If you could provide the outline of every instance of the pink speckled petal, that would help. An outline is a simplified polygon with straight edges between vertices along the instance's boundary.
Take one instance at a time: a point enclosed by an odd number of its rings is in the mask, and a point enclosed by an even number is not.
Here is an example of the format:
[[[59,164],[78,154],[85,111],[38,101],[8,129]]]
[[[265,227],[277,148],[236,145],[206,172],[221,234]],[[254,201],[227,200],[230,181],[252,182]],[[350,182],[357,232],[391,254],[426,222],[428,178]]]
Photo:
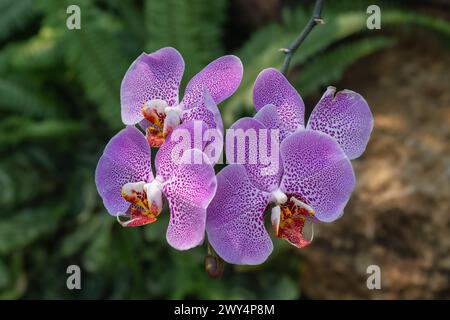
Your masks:
[[[155,164],[157,175],[161,176],[166,179],[171,175],[174,170],[178,167],[185,152],[190,149],[198,149],[203,151],[206,145],[206,141],[203,138],[208,128],[204,121],[191,121],[180,124],[167,137],[156,155]]]
[[[354,159],[360,156],[364,152],[373,128],[373,116],[367,103],[361,95],[355,92],[348,90],[344,90],[336,93],[335,87],[329,87],[326,91],[313,111],[307,124],[307,128],[324,132],[336,139],[346,154],[350,159]]]
[[[205,89],[209,91],[216,104],[218,104],[232,95],[238,87],[241,81],[243,73],[243,65],[238,57],[232,55],[229,55],[218,58],[209,64],[201,71],[191,79],[187,86],[183,100],[185,108],[190,108],[195,107],[203,102],[203,95]]]
[[[282,172],[282,165],[279,154],[279,134],[278,129],[270,130],[257,120],[253,118],[246,117],[239,120],[233,124],[227,134],[227,159],[229,163],[236,163],[241,164],[245,167],[249,179],[255,187],[268,192],[272,191],[278,187]],[[235,137],[234,140],[231,135],[233,133]]]
[[[215,173],[206,156],[202,151],[195,149],[187,150],[182,161],[192,158],[202,158],[203,160],[201,164],[186,163],[178,166],[172,173],[170,177],[163,185],[163,192],[168,201],[171,213],[171,217],[166,236],[168,243],[173,247],[179,250],[186,250],[201,244],[204,238],[206,219],[206,209],[213,197],[215,193],[217,185]]]
[[[273,245],[269,235],[266,230],[264,224],[264,212],[269,202],[269,194],[255,188],[247,177],[245,168],[241,165],[235,164],[231,164],[224,168],[217,176],[217,189],[216,194],[208,208],[206,230],[207,228],[208,240],[216,252],[228,263],[255,265],[263,263],[271,253],[273,249]]]
[[[183,111],[181,115],[181,121],[184,123],[191,121],[196,121],[200,120],[204,122],[209,129],[205,136],[207,143],[203,151],[207,154],[213,165],[215,165],[221,158],[223,147],[223,143],[224,127],[220,112],[215,102],[207,90],[204,91],[204,100],[203,104]]]
[[[304,130],[291,135],[282,142],[281,147],[281,156],[283,161],[284,171],[281,184],[282,191],[289,195],[295,195],[297,199],[302,201],[313,208],[315,212],[315,218],[321,221],[330,222],[341,216],[355,185],[355,178],[352,166],[349,160],[336,140],[325,134],[317,131],[309,130]]]
[[[277,108],[278,114],[284,129],[289,133],[293,133],[298,129],[304,126],[304,104],[302,98],[281,72],[273,68],[269,68],[262,71],[258,76],[255,82],[253,90],[253,99],[256,110],[258,111],[265,106],[269,104],[274,104]]]
[[[151,166],[151,160],[150,149],[144,135],[135,127],[129,126],[122,130],[112,138],[106,147],[99,161],[96,169],[95,178],[97,189],[102,199],[107,210],[110,214],[115,216],[126,213],[130,205],[121,195],[122,188],[126,183],[142,182],[151,182],[153,178]]]
[[[142,121],[144,118],[141,112],[143,104],[149,100],[156,99],[161,99],[166,101],[169,106],[178,105],[178,92],[180,83],[184,70],[184,62],[182,57],[178,51],[173,48],[167,47],[150,54],[142,53],[131,65],[123,78],[121,86],[121,107],[122,121],[128,125],[133,125]]]
[[[222,118],[219,110],[216,103],[207,90],[206,89],[203,96],[204,100],[203,103],[195,107],[189,109],[185,109],[182,113],[181,118],[182,122],[186,122],[194,120],[201,120],[205,122],[209,128],[217,128],[223,136],[224,128]]]
[[[267,128],[275,130],[279,130],[280,141],[284,140],[289,134],[284,127],[278,114],[277,109],[274,105],[269,104],[260,109],[255,115],[254,118],[264,124]]]

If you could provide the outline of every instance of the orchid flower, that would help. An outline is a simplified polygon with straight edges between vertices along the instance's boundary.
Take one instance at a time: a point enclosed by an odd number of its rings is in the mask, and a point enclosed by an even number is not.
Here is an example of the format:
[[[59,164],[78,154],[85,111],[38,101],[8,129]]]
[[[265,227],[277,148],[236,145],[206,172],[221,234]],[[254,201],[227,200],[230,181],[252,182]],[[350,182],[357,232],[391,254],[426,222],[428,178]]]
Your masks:
[[[263,263],[273,251],[273,244],[264,224],[264,212],[272,204],[271,220],[275,235],[300,248],[311,243],[302,235],[306,221],[315,222],[332,222],[341,216],[355,185],[355,176],[350,160],[359,157],[364,151],[373,127],[373,119],[368,105],[360,94],[347,90],[336,93],[334,88],[328,88],[313,111],[306,126],[304,124],[304,104],[300,96],[284,76],[275,69],[266,69],[259,74],[254,86],[253,97],[257,114],[252,118],[242,118],[233,125],[231,129],[255,130],[258,138],[256,148],[260,149],[263,144],[275,146],[270,153],[275,153],[275,164],[262,161],[260,156],[255,163],[249,162],[247,153],[244,162],[227,165],[217,176],[217,192],[208,209],[206,227],[209,241],[219,256],[229,263],[253,265]],[[258,134],[269,130],[275,130],[279,135],[280,139]],[[235,162],[238,150],[233,150],[232,158]],[[252,148],[245,146],[246,153],[252,152]]]
[[[121,86],[121,110],[122,120],[125,125],[134,125],[139,123],[146,131],[147,140],[152,147],[159,147],[174,128],[181,123],[195,119],[209,120],[208,125],[223,131],[223,125],[217,105],[233,94],[238,87],[242,78],[243,67],[239,58],[231,55],[223,56],[213,61],[191,79],[187,85],[183,99],[179,102],[178,92],[184,69],[184,60],[178,51],[174,48],[166,47],[150,54],[142,53],[130,66],[123,79]],[[211,99],[204,99],[205,91],[209,92]]]
[[[166,140],[157,153],[155,161],[156,177],[152,174],[151,159],[151,149],[143,133],[134,126],[128,126],[111,139],[99,161],[95,178],[98,191],[109,214],[116,216],[120,223],[125,227],[139,226],[155,222],[160,214],[163,207],[163,195],[167,200],[171,214],[166,236],[168,243],[173,247],[179,250],[186,250],[201,244],[204,237],[206,218],[206,209],[216,191],[216,179],[214,170],[209,158],[203,151],[207,142],[202,140],[194,141],[194,135],[198,134],[203,135],[208,128],[206,124],[200,121],[190,121],[180,125],[168,135]],[[123,216],[129,220],[123,221]]]

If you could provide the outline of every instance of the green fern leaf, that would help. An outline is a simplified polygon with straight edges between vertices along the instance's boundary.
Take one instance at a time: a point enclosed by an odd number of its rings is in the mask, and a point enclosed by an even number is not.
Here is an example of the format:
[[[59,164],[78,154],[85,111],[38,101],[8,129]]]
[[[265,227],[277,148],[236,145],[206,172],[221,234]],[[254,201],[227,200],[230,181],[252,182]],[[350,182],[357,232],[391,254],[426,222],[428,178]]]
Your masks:
[[[223,108],[223,117],[225,125],[229,125],[236,119],[237,115],[253,113],[252,100],[252,90],[254,81],[261,70],[268,67],[280,68],[284,58],[279,48],[286,47],[304,26],[308,18],[305,14],[302,6],[293,13],[283,15],[285,25],[274,23],[259,30],[237,53],[243,61],[245,69],[244,78],[238,91],[226,102]],[[354,35],[367,31],[366,23],[367,15],[365,11],[351,12],[344,12],[327,10],[324,16],[326,23],[314,29],[302,45],[292,60],[292,66],[306,63],[310,59],[335,43]],[[433,29],[445,35],[450,35],[450,23],[442,19],[437,19],[420,13],[399,11],[394,9],[383,10],[383,26],[388,27],[399,25],[413,25]]]
[[[225,8],[226,2],[223,0],[194,0],[190,1],[180,0],[147,0],[145,3],[145,11],[149,40],[147,46],[147,50],[154,51],[162,47],[168,46],[172,46],[178,49],[186,61],[187,68],[186,69],[185,81],[191,77],[213,59],[217,58],[223,52],[221,44],[222,27],[225,17]]]
[[[0,19],[0,40],[2,40],[9,36],[14,31],[24,28],[31,19],[35,17],[36,12],[35,7],[35,1],[31,0],[23,0],[19,1],[15,0],[0,0],[0,10],[1,14]]]
[[[51,209],[49,214],[49,208],[42,207],[40,208],[28,209],[17,212],[18,211],[11,212],[11,216],[0,224],[0,254],[4,255],[14,250],[19,250],[40,238],[54,231],[58,225],[58,218],[60,210]]]
[[[66,40],[68,50],[65,50],[67,65],[71,67],[80,84],[84,89],[89,99],[98,106],[100,115],[104,121],[109,124],[111,128],[117,129],[121,126],[120,109],[120,84],[126,70],[127,64],[127,60],[122,55],[114,40],[103,30],[94,25],[84,28],[89,28],[89,32],[73,32]]]
[[[14,82],[3,79],[0,79],[0,110],[6,111],[18,114],[41,117],[54,117],[57,113],[57,108],[51,101],[45,98],[40,94],[32,90],[30,90]]]
[[[385,48],[393,44],[392,40],[382,37],[374,38],[364,39],[341,45],[333,50],[320,55],[303,68],[298,78],[294,83],[296,87],[302,95],[308,95],[316,92],[321,86],[332,85],[332,82],[340,79],[346,68],[354,62],[361,58],[377,51]]]

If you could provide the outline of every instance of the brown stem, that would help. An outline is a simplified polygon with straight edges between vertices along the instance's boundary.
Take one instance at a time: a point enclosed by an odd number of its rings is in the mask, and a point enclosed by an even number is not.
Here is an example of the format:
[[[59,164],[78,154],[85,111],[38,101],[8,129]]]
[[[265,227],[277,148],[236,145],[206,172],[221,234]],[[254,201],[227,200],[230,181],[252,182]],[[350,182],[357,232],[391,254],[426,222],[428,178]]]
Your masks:
[[[324,0],[316,0],[314,7],[313,14],[305,27],[297,37],[290,45],[288,48],[287,47],[280,50],[285,53],[285,57],[283,65],[280,70],[283,74],[287,75],[288,69],[293,56],[296,51],[306,38],[308,35],[316,25],[325,23],[321,17],[323,5]]]

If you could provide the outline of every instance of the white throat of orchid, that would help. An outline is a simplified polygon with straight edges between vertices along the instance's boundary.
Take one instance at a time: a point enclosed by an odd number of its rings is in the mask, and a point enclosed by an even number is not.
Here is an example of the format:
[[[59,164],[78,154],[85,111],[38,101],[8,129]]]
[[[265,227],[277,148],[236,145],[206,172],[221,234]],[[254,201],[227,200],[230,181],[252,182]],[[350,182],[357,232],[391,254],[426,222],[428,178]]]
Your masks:
[[[308,217],[312,217],[315,213],[314,209],[304,201],[300,200],[298,196],[288,196],[279,189],[277,189],[270,194],[271,200],[275,205],[272,209],[271,214],[271,222],[274,230],[277,237],[282,238],[299,248],[303,248],[311,243],[313,239],[313,225],[311,222],[311,240],[305,240],[303,233]]]
[[[128,183],[123,186],[121,194],[124,199],[130,203],[130,206],[128,210],[124,215],[130,219],[124,221],[120,220],[120,215],[116,216],[119,222],[122,226],[140,226],[151,223],[156,221],[163,207],[162,188],[162,178],[157,176],[154,180],[148,183],[144,182]]]
[[[147,135],[152,146],[157,147],[161,145],[164,140],[173,130],[177,126],[181,123],[181,114],[183,110],[183,107],[182,103],[174,106],[169,106],[166,101],[159,99],[154,99],[146,102],[142,108],[142,113],[145,119],[149,121],[151,125],[147,130]]]

